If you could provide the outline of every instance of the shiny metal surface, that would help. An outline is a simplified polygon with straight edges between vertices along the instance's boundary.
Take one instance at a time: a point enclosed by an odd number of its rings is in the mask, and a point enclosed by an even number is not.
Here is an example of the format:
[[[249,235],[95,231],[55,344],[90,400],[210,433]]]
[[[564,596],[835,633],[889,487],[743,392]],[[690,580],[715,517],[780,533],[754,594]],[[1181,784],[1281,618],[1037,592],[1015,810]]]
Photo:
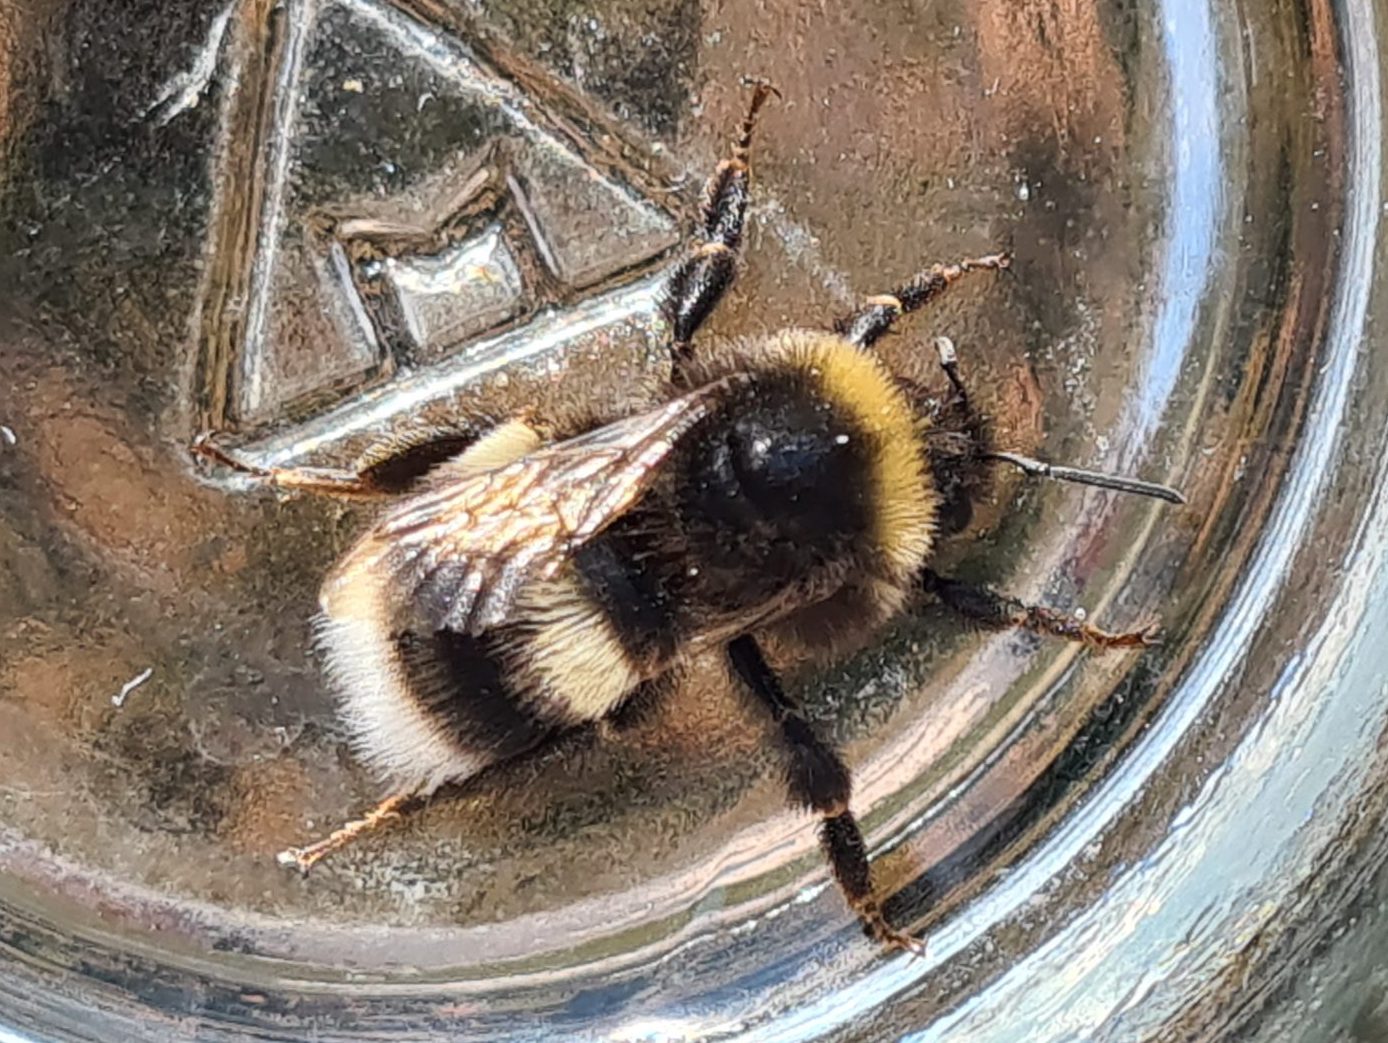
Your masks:
[[[1358,0],[1217,4],[1192,0],[1064,5],[1018,0],[922,5],[724,5],[678,0],[453,5],[427,0],[247,0],[113,13],[74,1],[58,9],[0,5],[0,285],[0,1025],[43,1039],[734,1039],[1093,1040],[1382,1038],[1384,987],[1360,954],[1385,944],[1383,733],[1388,707],[1388,484],[1384,481],[1388,375],[1374,332],[1382,320],[1382,5]],[[844,744],[891,915],[927,936],[927,959],[883,954],[864,941],[827,878],[808,819],[786,809],[761,723],[737,707],[715,662],[641,729],[574,740],[451,796],[302,880],[276,867],[272,854],[368,804],[374,788],[344,753],[307,639],[318,577],[363,518],[332,503],[288,501],[195,474],[182,447],[209,423],[266,460],[344,461],[379,437],[584,396],[648,396],[663,332],[651,293],[742,105],[738,76],[767,74],[786,95],[763,121],[747,264],[711,335],[821,322],[930,261],[1009,245],[1016,269],[917,318],[887,348],[929,374],[931,338],[947,333],[1011,447],[1178,484],[1192,502],[1181,510],[1078,488],[1007,484],[941,559],[954,572],[1122,626],[1159,615],[1169,636],[1160,650],[1102,657],[1021,635],[977,635],[929,606],[838,670],[792,674],[816,721]]]

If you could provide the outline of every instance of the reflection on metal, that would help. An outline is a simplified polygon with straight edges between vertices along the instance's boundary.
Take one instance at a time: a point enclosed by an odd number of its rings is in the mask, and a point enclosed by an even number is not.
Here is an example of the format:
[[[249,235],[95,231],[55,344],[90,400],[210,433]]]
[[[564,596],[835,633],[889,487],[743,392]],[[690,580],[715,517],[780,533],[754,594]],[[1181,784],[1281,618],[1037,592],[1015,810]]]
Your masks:
[[[235,8],[236,0],[230,0],[211,22],[205,42],[198,52],[193,66],[169,79],[143,113],[146,117],[153,116],[155,124],[162,126],[180,114],[196,106],[212,82],[228,24]]]
[[[528,326],[474,342],[469,349],[425,370],[404,374],[389,383],[363,392],[337,407],[294,428],[268,436],[242,451],[246,458],[262,465],[280,465],[296,460],[320,458],[335,445],[364,445],[384,431],[406,432],[428,414],[446,415],[464,390],[485,384],[489,377],[509,383],[516,369],[548,358],[556,362],[564,353],[580,353],[591,346],[600,350],[608,340],[640,340],[649,329],[664,329],[655,317],[662,279],[653,277],[560,311],[541,314]]]
[[[311,443],[331,452],[321,436],[299,439],[279,427],[286,418],[302,421],[367,387],[386,393],[402,371],[450,358],[489,357],[493,343],[475,338],[504,326],[517,344],[534,335],[561,357],[574,346],[554,336],[544,312],[564,313],[588,295],[606,293],[656,264],[679,238],[672,215],[648,199],[640,185],[602,162],[545,110],[543,102],[488,66],[455,35],[383,0],[294,0],[271,8],[247,1],[239,7],[236,90],[227,93],[222,165],[214,180],[221,196],[206,270],[195,398],[201,427],[275,432],[276,445]],[[654,298],[642,293],[640,317],[621,304],[613,320],[635,325],[639,341],[659,335]],[[197,67],[198,91],[206,84],[226,21],[215,21]],[[413,387],[433,379],[422,370],[411,377]]]
[[[1171,96],[1172,119],[1164,147],[1171,153],[1171,202],[1165,217],[1153,306],[1156,314],[1152,326],[1154,348],[1140,387],[1136,389],[1131,407],[1138,439],[1114,455],[1119,468],[1133,466],[1138,460],[1137,449],[1161,423],[1181,373],[1181,365],[1202,305],[1219,309],[1229,291],[1208,292],[1207,283],[1217,272],[1213,257],[1217,237],[1242,219],[1242,200],[1230,198],[1221,150],[1220,92],[1238,89],[1237,85],[1218,81],[1218,66],[1208,49],[1216,42],[1209,0],[1166,0],[1159,15],[1161,38],[1173,81],[1181,86]]]
[[[515,316],[522,304],[521,274],[512,253],[501,234],[500,226],[493,225],[476,238],[449,248],[434,256],[390,257],[384,261],[384,279],[398,301],[414,350],[424,351],[432,344],[455,344],[466,335],[475,334]]]

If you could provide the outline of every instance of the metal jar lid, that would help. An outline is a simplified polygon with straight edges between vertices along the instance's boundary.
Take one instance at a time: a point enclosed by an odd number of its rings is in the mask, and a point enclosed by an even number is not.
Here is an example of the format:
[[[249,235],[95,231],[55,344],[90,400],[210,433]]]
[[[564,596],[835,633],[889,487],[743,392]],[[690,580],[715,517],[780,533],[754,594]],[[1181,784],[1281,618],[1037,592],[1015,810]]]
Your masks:
[[[41,1039],[888,1039],[1000,1041],[1317,1038],[1384,1022],[1352,984],[1357,956],[1382,939],[1384,652],[1388,378],[1370,333],[1382,323],[1382,28],[1362,0],[1278,5],[977,3],[838,7],[606,0],[580,5],[301,0],[113,9],[82,3],[0,10],[0,902],[0,1032]],[[954,573],[1119,627],[1161,619],[1161,648],[1103,656],[1023,634],[979,634],[926,605],[833,670],[791,673],[815,723],[843,745],[890,917],[924,934],[925,958],[886,953],[864,940],[827,877],[809,817],[787,807],[770,738],[706,669],[652,719],[616,736],[585,732],[451,795],[300,880],[273,855],[362,809],[379,794],[345,749],[309,638],[318,580],[367,515],[330,502],[283,499],[192,467],[187,440],[212,426],[260,461],[340,464],[376,440],[558,399],[653,395],[666,337],[655,296],[743,103],[742,74],[767,75],[783,92],[760,127],[745,270],[709,330],[714,338],[821,323],[928,263],[1007,246],[1015,271],[905,323],[886,349],[905,357],[948,335],[1004,438],[1053,459],[1177,480],[1191,503],[1177,510],[1083,488],[1005,482],[939,557]]]

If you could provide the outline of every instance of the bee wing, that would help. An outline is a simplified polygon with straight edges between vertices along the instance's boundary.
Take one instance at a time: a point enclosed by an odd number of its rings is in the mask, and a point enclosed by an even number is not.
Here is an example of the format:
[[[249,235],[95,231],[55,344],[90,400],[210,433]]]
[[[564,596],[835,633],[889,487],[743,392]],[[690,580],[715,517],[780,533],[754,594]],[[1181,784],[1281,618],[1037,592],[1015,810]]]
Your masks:
[[[518,592],[526,583],[553,577],[573,552],[629,509],[651,485],[672,449],[712,408],[726,388],[726,381],[697,390],[655,409],[534,452],[501,467],[464,478],[411,499],[380,519],[336,569],[325,590],[325,605],[333,583],[348,583],[365,572],[376,577],[397,611],[432,627],[476,635],[505,621]]]

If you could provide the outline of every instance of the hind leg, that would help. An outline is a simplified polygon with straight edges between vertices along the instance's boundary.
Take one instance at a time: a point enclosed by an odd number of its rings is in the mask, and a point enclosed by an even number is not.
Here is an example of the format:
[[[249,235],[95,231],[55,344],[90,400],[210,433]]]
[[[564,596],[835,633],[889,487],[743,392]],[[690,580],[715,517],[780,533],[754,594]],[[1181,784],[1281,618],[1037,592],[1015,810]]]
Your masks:
[[[400,793],[388,797],[361,818],[347,823],[321,840],[302,848],[290,848],[278,853],[277,860],[281,865],[297,867],[300,872],[306,875],[315,864],[330,854],[348,845],[364,834],[375,831],[391,821],[400,819],[403,815],[421,802],[423,798],[411,793]]]

